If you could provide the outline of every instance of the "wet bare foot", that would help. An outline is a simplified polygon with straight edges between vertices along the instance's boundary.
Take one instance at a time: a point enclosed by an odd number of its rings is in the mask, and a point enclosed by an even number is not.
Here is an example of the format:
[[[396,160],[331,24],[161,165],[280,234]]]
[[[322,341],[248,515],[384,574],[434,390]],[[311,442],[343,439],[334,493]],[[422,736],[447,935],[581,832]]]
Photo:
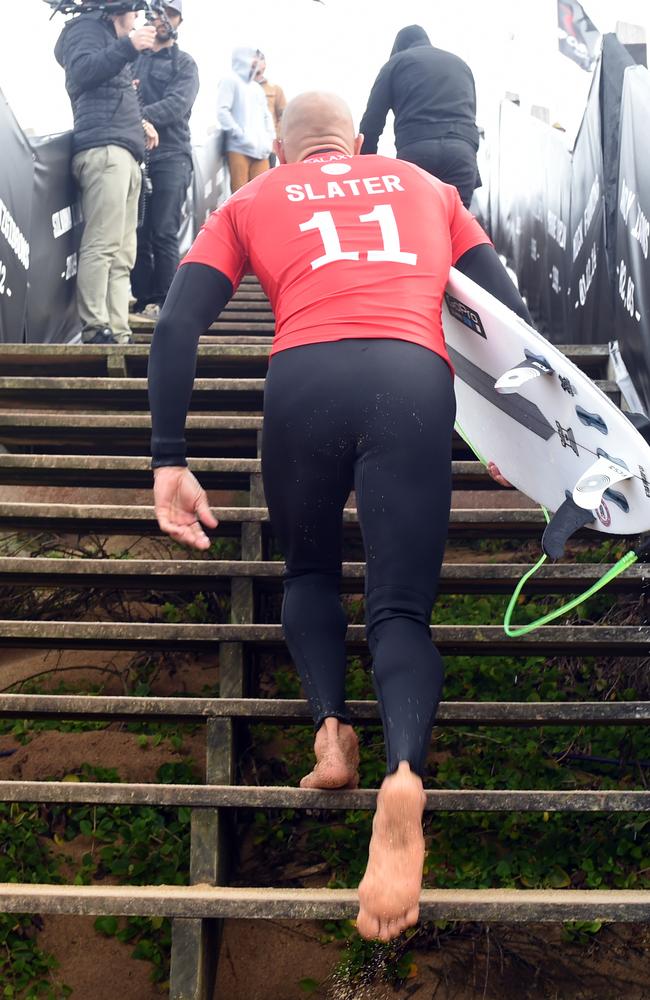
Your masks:
[[[300,781],[301,788],[321,789],[357,788],[359,779],[358,771],[359,761],[358,739],[351,725],[341,723],[337,718],[326,718],[316,734],[314,749],[317,761],[313,770]]]
[[[362,937],[387,941],[397,936],[408,927],[414,925],[418,919],[424,857],[424,843],[422,820],[425,798],[421,778],[412,772],[407,762],[402,761],[396,772],[385,779],[379,792],[366,872],[359,888],[360,911],[357,920],[357,928]]]

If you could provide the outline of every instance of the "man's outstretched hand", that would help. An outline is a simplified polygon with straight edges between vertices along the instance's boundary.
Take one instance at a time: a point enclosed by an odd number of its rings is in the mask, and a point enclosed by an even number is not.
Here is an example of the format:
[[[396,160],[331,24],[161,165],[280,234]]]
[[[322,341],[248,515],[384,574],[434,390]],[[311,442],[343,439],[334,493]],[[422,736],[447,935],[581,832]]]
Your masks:
[[[154,500],[156,517],[161,530],[172,537],[176,541],[203,550],[208,549],[211,543],[200,524],[208,528],[216,528],[218,524],[209,507],[206,493],[188,467],[159,467],[154,470]]]
[[[487,470],[490,475],[496,482],[505,487],[512,487],[512,484],[504,478],[496,464],[492,462],[488,462],[487,466]]]

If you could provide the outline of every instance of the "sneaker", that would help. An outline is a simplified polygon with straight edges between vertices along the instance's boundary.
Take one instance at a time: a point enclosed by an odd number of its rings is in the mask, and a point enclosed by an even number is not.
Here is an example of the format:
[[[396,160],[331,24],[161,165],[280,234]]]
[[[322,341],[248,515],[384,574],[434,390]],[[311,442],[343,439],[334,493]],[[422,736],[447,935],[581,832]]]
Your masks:
[[[156,322],[159,318],[161,309],[160,305],[156,303],[148,303],[142,311],[142,315],[147,318],[151,320]]]
[[[83,332],[82,337],[83,344],[116,344],[117,340],[112,331],[109,327],[97,329],[94,332],[90,329]]]

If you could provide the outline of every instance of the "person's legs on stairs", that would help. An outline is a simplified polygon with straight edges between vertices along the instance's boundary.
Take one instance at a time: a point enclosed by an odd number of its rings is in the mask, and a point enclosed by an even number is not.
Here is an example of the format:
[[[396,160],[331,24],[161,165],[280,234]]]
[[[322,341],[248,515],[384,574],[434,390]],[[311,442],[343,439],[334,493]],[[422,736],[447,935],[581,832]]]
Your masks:
[[[336,363],[336,345],[323,344],[283,351],[272,358],[265,388],[262,470],[271,523],[286,561],[282,621],[287,644],[300,675],[317,730],[316,741],[317,766],[304,781],[306,787],[338,787],[355,782],[358,759],[356,739],[349,724],[345,708],[346,634],[347,624],[340,597],[342,512],[352,486],[354,446],[345,425],[345,414],[326,402],[332,398],[331,386],[336,384],[337,375],[327,367]]]
[[[128,320],[128,307],[130,291],[130,274],[135,263],[137,247],[137,229],[138,207],[142,178],[140,166],[128,151],[119,147],[111,147],[115,152],[114,156],[117,161],[120,172],[128,178],[127,193],[122,209],[122,233],[120,245],[114,256],[109,274],[108,295],[108,304],[110,324],[117,341],[124,343],[130,341],[131,333]]]
[[[424,802],[422,776],[443,678],[442,661],[430,638],[430,618],[446,541],[451,493],[451,444],[455,408],[452,376],[446,363],[435,354],[415,345],[391,341],[367,363],[377,405],[366,405],[367,420],[355,473],[357,504],[366,553],[366,615],[369,644],[373,659],[373,677],[384,727],[388,775],[380,789],[366,873],[360,887],[359,931],[363,936],[390,939],[417,920],[424,851],[421,821]]]
[[[261,160],[252,159],[250,166],[249,179],[251,180],[270,169],[270,162],[268,158]]]
[[[188,157],[182,156],[169,157],[152,165],[151,232],[153,263],[152,287],[148,302],[159,306],[163,305],[179,263],[179,248],[178,235],[181,224],[182,209],[191,175],[191,164]]]
[[[229,166],[231,193],[234,193],[250,180],[250,158],[243,154],[238,152],[228,151],[227,157]]]
[[[122,242],[124,206],[129,190],[129,177],[122,168],[121,158],[116,157],[117,146],[101,146],[77,153],[72,160],[72,170],[80,189],[84,224],[79,253],[77,280],[77,304],[82,326],[82,339],[89,340],[98,333],[112,327],[109,305],[109,283],[112,264]],[[135,163],[133,157],[124,150],[119,151],[126,155]]]

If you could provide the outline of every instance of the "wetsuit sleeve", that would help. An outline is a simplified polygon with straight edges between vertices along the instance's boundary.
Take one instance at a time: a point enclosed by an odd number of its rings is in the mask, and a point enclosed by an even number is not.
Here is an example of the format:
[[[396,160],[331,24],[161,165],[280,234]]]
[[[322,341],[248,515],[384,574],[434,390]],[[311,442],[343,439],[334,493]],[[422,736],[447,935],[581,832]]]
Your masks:
[[[361,151],[362,154],[377,154],[378,139],[384,130],[387,114],[391,106],[391,77],[387,62],[380,71],[370,93],[367,106],[361,121],[359,129],[360,133],[364,135],[364,140]]]
[[[492,245],[487,243],[475,246],[466,251],[455,264],[456,268],[478,284],[527,322],[533,326],[532,320],[526,305]]]
[[[199,338],[208,328],[233,295],[233,284],[223,272],[201,263],[188,263],[178,269],[173,281],[154,332],[148,370],[148,386],[152,423],[151,451],[152,455],[152,467],[186,465],[185,423],[195,376]]]

